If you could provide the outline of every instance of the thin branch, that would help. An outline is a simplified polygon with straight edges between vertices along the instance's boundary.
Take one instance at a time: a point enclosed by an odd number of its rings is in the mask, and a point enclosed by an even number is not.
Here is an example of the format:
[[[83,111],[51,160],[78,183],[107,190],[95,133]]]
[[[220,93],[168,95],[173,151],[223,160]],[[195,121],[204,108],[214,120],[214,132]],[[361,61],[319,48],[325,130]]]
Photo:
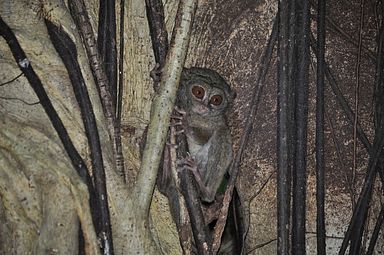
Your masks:
[[[377,53],[378,59],[376,69],[376,71],[375,102],[375,129],[378,133],[380,128],[379,123],[383,121],[383,116],[382,116],[384,108],[384,83],[383,79],[384,73],[384,59],[383,55],[384,47],[384,6],[382,1],[382,19],[378,36],[378,42]],[[379,215],[376,222],[374,230],[372,234],[367,253],[365,254],[369,255],[373,254],[374,248],[378,238],[381,227],[384,221],[384,208],[382,204]],[[380,172],[383,172],[382,168]]]
[[[383,225],[384,221],[384,207],[382,206],[376,222],[374,230],[372,234],[371,238],[366,255],[372,255],[374,251],[375,245],[379,236],[379,234],[381,230],[381,226]]]
[[[15,81],[23,75],[22,71],[21,73],[14,78],[10,80],[0,84],[0,87],[11,83]]]
[[[219,217],[214,230],[214,235],[213,250],[215,255],[220,247],[221,238],[225,225],[227,217],[229,205],[231,200],[242,157],[243,153],[248,142],[252,127],[254,119],[257,113],[259,103],[265,83],[265,79],[269,66],[274,46],[277,39],[278,29],[277,17],[275,20],[273,27],[272,32],[269,38],[268,43],[263,54],[258,71],[258,76],[252,96],[251,106],[247,119],[245,128],[240,141],[240,145],[236,155],[236,157],[232,163],[229,171],[231,174],[226,191],[224,196],[223,205],[221,209]]]
[[[351,180],[347,170],[346,169],[343,159],[346,158],[342,156],[342,152],[340,144],[336,136],[336,132],[332,121],[329,115],[330,114],[325,114],[326,117],[329,124],[330,129],[333,143],[334,143],[337,157],[338,161],[341,166],[340,168],[342,172],[346,174],[346,180],[350,194],[351,204],[352,204],[352,208],[355,208],[355,196],[356,198],[355,190],[352,189]]]
[[[276,172],[272,172],[268,177],[266,180],[255,194],[251,196],[249,200],[250,200],[250,201],[254,199],[263,191],[266,186],[270,181],[275,173]]]
[[[124,36],[125,4],[125,0],[120,0],[120,33],[119,37],[120,41],[119,50],[119,65],[118,70],[119,68],[118,81],[118,87],[116,107],[116,114],[115,133],[121,135],[121,120],[123,99],[124,83],[124,51],[125,43]],[[116,152],[118,157],[123,155],[122,150],[122,146],[116,146]],[[124,162],[124,158],[117,158],[117,162]],[[128,183],[127,175],[124,171],[124,180]],[[122,170],[124,170],[124,166],[121,166]]]
[[[272,239],[268,241],[260,244],[258,244],[254,247],[247,251],[247,254],[250,254],[256,250],[264,247],[278,240],[276,239]]]
[[[109,211],[107,195],[105,173],[99,135],[96,120],[89,95],[81,71],[77,58],[77,53],[76,46],[67,34],[63,30],[47,20],[45,20],[49,35],[55,48],[62,60],[68,72],[76,99],[79,105],[90,150],[93,173],[94,184],[96,193],[96,197],[91,199],[92,205],[93,221],[103,250],[103,254],[113,254],[113,248],[112,235]]]
[[[317,254],[322,255],[326,255],[326,245],[325,238],[326,234],[325,223],[325,210],[324,206],[325,200],[325,173],[324,150],[324,117],[325,113],[324,96],[324,91],[325,83],[324,78],[325,70],[324,72],[325,64],[325,32],[326,0],[318,0],[318,10],[317,33],[317,47],[318,51],[317,66],[317,83],[316,106],[316,180],[317,178],[316,187],[317,220],[316,231],[317,229]]]
[[[371,150],[370,153],[370,157],[366,176],[359,198],[349,225],[347,230],[341,247],[339,253],[341,255],[345,254],[349,241],[354,240],[353,246],[351,242],[352,254],[359,254],[359,244],[361,237],[361,231],[364,227],[365,222],[370,200],[371,199],[373,186],[377,171],[377,167],[384,144],[384,123],[383,119],[382,119]],[[359,236],[357,240],[353,237],[356,233],[357,232]]]
[[[292,248],[295,254],[305,254],[306,248],[305,230],[306,212],[306,172],[307,150],[307,132],[308,110],[308,93],[309,83],[308,74],[310,54],[309,53],[309,44],[310,22],[309,2],[305,0],[296,2],[295,6],[297,14],[296,18],[297,38],[296,44],[298,49],[296,53],[297,63],[295,73],[295,94],[296,98],[295,105],[296,136],[295,151],[295,162],[293,178],[292,231]]]
[[[192,231],[194,238],[198,254],[204,255],[213,254],[211,249],[212,245],[210,235],[209,237],[207,226],[204,221],[204,216],[201,209],[201,203],[196,191],[197,189],[194,177],[190,171],[183,171],[179,174],[180,176],[180,183],[187,207],[189,215]]]
[[[185,185],[184,183],[186,179],[194,181],[194,179],[191,179],[189,171],[185,171],[179,175],[177,159],[180,158],[185,158],[187,155],[187,143],[185,135],[181,134],[177,135],[175,124],[176,120],[173,119],[170,128],[170,135],[169,142],[172,144],[177,144],[177,148],[173,147],[170,148],[170,161],[172,177],[171,184],[175,188],[167,193],[169,204],[175,215],[178,215],[179,220],[175,220],[178,228],[180,245],[183,251],[183,255],[188,255],[193,254],[192,247],[193,243],[192,238],[192,227],[190,218],[188,212],[187,204],[184,198],[189,198],[187,193],[191,192],[191,187],[189,187],[190,182]],[[201,236],[203,240],[208,240],[205,224],[197,224],[194,228],[195,233],[204,233]],[[198,219],[203,219],[202,212],[199,203],[197,214],[201,217]],[[199,248],[200,252],[205,252],[201,247],[202,242],[198,240]],[[193,195],[196,197],[196,189],[194,185]],[[180,187],[184,187],[183,194]],[[184,179],[183,185],[181,185],[182,179]],[[194,206],[189,203],[189,207]],[[190,210],[196,210],[196,208],[192,208]],[[193,219],[195,223],[197,219]],[[182,175],[185,178],[181,178]],[[197,222],[201,223],[201,220]],[[192,217],[196,217],[196,215]]]
[[[27,105],[31,106],[36,105],[40,103],[40,101],[39,101],[32,103],[27,102],[22,99],[18,98],[10,97],[6,97],[0,96],[0,99],[7,100],[12,100],[19,101]]]
[[[112,105],[116,110],[117,90],[117,60],[116,37],[116,27],[115,4],[115,0],[100,0],[99,11],[99,19],[98,36],[97,40],[99,52],[109,81],[108,84],[108,89],[112,99]]]
[[[79,1],[69,0],[69,8],[72,16],[79,30],[82,39],[90,62],[90,66],[99,91],[100,97],[102,103],[104,114],[106,118],[110,138],[112,142],[117,171],[122,176],[124,176],[124,162],[123,155],[117,153],[121,152],[121,142],[120,129],[116,128],[115,111],[113,106],[111,94],[109,93],[108,86],[109,88],[108,81],[97,46],[97,45],[90,21],[85,6],[84,0],[77,0]]]
[[[168,50],[168,37],[165,25],[164,11],[163,4],[161,0],[146,0],[146,11],[149,24],[151,39],[156,63],[160,64],[160,69],[163,67],[166,57]]]
[[[168,41],[168,35],[166,29],[165,21],[164,10],[163,4],[161,0],[146,0],[146,12],[149,25],[151,39],[156,65],[152,71],[151,70],[151,75],[154,81],[153,85],[156,92],[158,89],[159,83],[160,81],[157,76],[158,76],[164,66],[165,61],[169,46]]]
[[[357,128],[359,112],[359,108],[360,76],[361,64],[362,42],[363,33],[364,15],[364,5],[365,1],[364,0],[360,0],[360,17],[359,34],[358,49],[356,67],[355,73],[356,77],[356,81],[354,95],[355,104],[354,105],[354,111],[353,134],[353,151],[352,174],[352,189],[355,189],[356,170],[357,160]]]
[[[291,136],[290,131],[290,99],[294,99],[289,96],[291,91],[290,82],[291,79],[290,72],[294,72],[292,62],[294,58],[292,45],[290,44],[290,40],[293,35],[290,31],[291,14],[294,10],[292,2],[282,0],[279,4],[279,33],[278,56],[278,76],[277,99],[277,180],[277,254],[281,255],[285,254],[289,254],[289,220],[290,211],[289,207],[290,193],[290,162],[290,146],[289,141]]]

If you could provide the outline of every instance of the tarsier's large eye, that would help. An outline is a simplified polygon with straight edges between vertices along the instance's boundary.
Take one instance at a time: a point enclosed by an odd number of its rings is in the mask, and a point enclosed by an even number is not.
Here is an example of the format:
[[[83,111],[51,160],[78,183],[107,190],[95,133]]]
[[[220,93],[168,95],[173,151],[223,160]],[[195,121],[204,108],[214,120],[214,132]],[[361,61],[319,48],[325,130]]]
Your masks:
[[[199,86],[193,86],[192,88],[192,92],[195,97],[199,99],[203,99],[205,94],[205,91],[203,87]]]
[[[215,95],[211,97],[209,103],[216,106],[220,105],[222,103],[223,99],[221,95]]]

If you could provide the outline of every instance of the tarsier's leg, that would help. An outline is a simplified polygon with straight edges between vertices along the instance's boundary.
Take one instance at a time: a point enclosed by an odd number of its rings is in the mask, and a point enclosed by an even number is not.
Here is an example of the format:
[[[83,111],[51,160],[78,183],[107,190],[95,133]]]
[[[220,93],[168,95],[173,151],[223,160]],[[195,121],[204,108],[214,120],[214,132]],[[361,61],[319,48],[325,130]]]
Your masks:
[[[199,170],[196,162],[194,158],[190,156],[187,157],[181,160],[179,165],[182,166],[182,169],[190,170],[193,174],[195,178],[196,182],[201,193],[200,195],[203,197],[206,197],[213,192],[207,187],[206,187],[202,178],[202,176]]]

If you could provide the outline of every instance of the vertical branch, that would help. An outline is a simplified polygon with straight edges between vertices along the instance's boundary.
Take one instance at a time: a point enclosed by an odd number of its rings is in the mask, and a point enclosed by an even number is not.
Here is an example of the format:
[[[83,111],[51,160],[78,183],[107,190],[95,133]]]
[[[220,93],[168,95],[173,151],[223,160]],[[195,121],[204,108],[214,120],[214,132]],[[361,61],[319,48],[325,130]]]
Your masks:
[[[364,0],[360,0],[360,15],[359,34],[358,49],[356,65],[356,71],[355,73],[356,77],[356,81],[354,95],[355,102],[354,107],[354,115],[353,138],[353,159],[352,180],[352,189],[355,189],[356,174],[357,156],[357,125],[358,121],[359,103],[360,80],[361,61],[362,45],[363,30],[364,18],[364,5],[365,1]]]
[[[149,24],[150,34],[156,63],[160,64],[160,68],[162,68],[164,64],[168,50],[168,37],[165,25],[164,10],[163,5],[161,0],[145,0],[147,17]]]
[[[289,254],[289,209],[288,205],[289,193],[289,182],[289,158],[288,154],[289,148],[288,142],[289,138],[288,108],[289,78],[289,59],[288,55],[289,49],[289,28],[290,22],[289,1],[285,0],[281,0],[279,3],[278,17],[279,21],[278,54],[278,77],[277,100],[277,237],[277,254],[281,255],[285,254]]]
[[[384,93],[384,55],[383,57],[384,51],[384,2],[381,0],[381,23],[378,34],[377,56],[376,73],[375,96],[375,130],[378,131],[377,129],[381,120],[383,117],[384,105],[383,107]]]
[[[91,102],[81,71],[80,67],[77,61],[77,53],[76,46],[67,34],[46,19],[46,23],[49,35],[55,48],[62,60],[68,72],[76,99],[79,105],[90,150],[96,196],[96,197],[90,201],[94,203],[92,207],[93,219],[97,234],[101,242],[101,246],[105,254],[113,254],[113,250],[112,235],[108,203],[107,196],[105,176],[105,172],[98,130],[96,121]]]
[[[117,109],[116,108],[117,94],[117,60],[116,37],[116,23],[115,4],[115,0],[100,0],[99,11],[99,22],[97,44],[98,42],[98,47],[105,71],[108,78],[108,89],[111,96],[113,108]]]
[[[339,252],[340,255],[344,255],[350,241],[351,241],[350,254],[358,254],[360,249],[361,236],[361,232],[364,227],[365,221],[365,215],[367,214],[369,202],[371,197],[372,190],[377,171],[377,164],[382,153],[384,142],[384,118],[378,115],[376,121],[375,138],[373,144],[369,151],[370,156],[367,173],[363,186],[352,217]],[[383,54],[384,46],[384,21],[382,20],[378,43],[378,56],[376,82],[376,93],[375,112],[380,114],[384,106],[384,83],[382,79],[384,71],[384,58]]]
[[[125,181],[129,181],[126,178],[126,174],[124,171],[124,161],[121,143],[121,125],[122,103],[122,98],[124,86],[124,49],[125,45],[124,38],[125,2],[125,0],[120,0],[120,33],[119,38],[120,42],[119,49],[119,64],[118,71],[119,69],[118,78],[118,89],[116,103],[116,113],[115,134],[118,136],[117,139],[120,139],[120,142],[116,142],[121,145],[116,147],[117,157],[121,155],[121,159],[118,159],[117,162],[122,162],[121,171],[123,171]]]
[[[77,0],[79,1],[69,0],[69,8],[72,16],[79,30],[80,35],[83,41],[90,63],[91,70],[98,88],[102,104],[105,117],[106,117],[109,134],[112,141],[114,155],[118,173],[122,176],[124,175],[124,160],[121,152],[121,144],[120,129],[116,128],[115,113],[115,109],[112,102],[112,98],[108,88],[108,81],[101,59],[88,15],[85,6],[84,0]]]
[[[379,236],[380,231],[384,221],[384,207],[382,206],[376,222],[374,230],[372,234],[371,238],[366,255],[372,255],[374,251],[375,245]]]
[[[309,27],[310,23],[309,14],[309,2],[305,0],[296,0],[297,28],[297,46],[299,50],[296,53],[297,60],[295,81],[296,83],[296,88],[295,92],[296,96],[295,108],[296,130],[295,161],[295,169],[293,177],[293,196],[292,249],[297,254],[306,254],[305,235],[306,205],[306,165],[307,143],[307,126],[308,104],[308,89],[309,45]]]
[[[146,0],[146,12],[149,25],[150,34],[156,63],[156,67],[152,72],[156,73],[161,71],[164,66],[164,64],[169,47],[168,42],[168,35],[166,30],[163,5],[161,0]],[[154,89],[157,90],[159,85],[159,81],[154,78]]]
[[[207,226],[205,225],[204,218],[201,208],[200,199],[197,195],[197,188],[194,179],[194,177],[190,171],[183,171],[179,174],[183,195],[185,200],[189,215],[192,230],[198,254],[205,255],[212,254],[212,249],[211,239],[208,232]]]
[[[177,135],[176,127],[172,124],[175,124],[175,120],[173,120],[169,131],[170,135],[169,142],[172,144],[178,144],[177,150],[176,148],[170,148],[170,161],[172,176],[172,178],[174,189],[170,191],[167,195],[170,207],[173,212],[174,216],[176,215],[180,216],[175,220],[178,228],[179,238],[181,247],[183,251],[183,255],[188,255],[193,254],[192,249],[192,244],[193,244],[191,232],[191,221],[188,213],[188,209],[180,188],[181,186],[181,177],[178,172],[177,159],[180,158],[185,158],[187,155],[187,145],[186,136],[182,134]],[[205,225],[199,225],[197,231],[195,228],[195,232],[203,233],[202,242],[197,241],[199,251],[204,252],[204,249],[201,249],[201,245],[205,240],[209,240],[205,237],[207,236]],[[190,180],[188,171],[184,171],[183,175],[187,175],[188,180]],[[183,190],[185,195],[188,191],[187,186],[183,186],[187,191]],[[201,215],[201,208],[198,214]]]
[[[317,216],[317,223],[316,227],[317,237],[317,254],[322,255],[326,255],[326,242],[325,238],[326,234],[325,223],[325,210],[324,206],[325,200],[325,173],[324,150],[324,115],[325,111],[324,100],[324,83],[325,49],[325,22],[326,0],[318,0],[317,36],[317,47],[318,51],[317,66],[317,83],[316,106],[316,177],[317,181],[316,190]]]
[[[173,109],[182,70],[185,60],[190,37],[190,33],[197,4],[197,0],[180,1],[176,18],[176,22],[173,34],[172,45],[167,56],[161,77],[161,81],[158,93],[154,97],[151,109],[151,118],[148,130],[145,148],[143,152],[141,168],[137,180],[134,193],[138,204],[138,209],[145,218],[148,215],[153,191],[155,185],[157,173],[164,145],[166,140],[171,113]]]

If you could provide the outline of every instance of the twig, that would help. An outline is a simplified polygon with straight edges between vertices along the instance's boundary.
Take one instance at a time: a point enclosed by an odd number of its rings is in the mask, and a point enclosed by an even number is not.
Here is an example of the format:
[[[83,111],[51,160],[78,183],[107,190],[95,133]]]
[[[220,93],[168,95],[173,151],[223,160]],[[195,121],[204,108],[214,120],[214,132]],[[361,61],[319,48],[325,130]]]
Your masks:
[[[308,73],[309,61],[310,57],[309,50],[309,39],[308,37],[310,32],[309,5],[308,1],[295,1],[295,6],[297,14],[296,18],[297,40],[296,45],[297,49],[296,56],[297,62],[295,65],[295,95],[296,99],[295,104],[295,130],[296,134],[295,151],[295,159],[294,170],[292,177],[293,181],[292,226],[292,248],[297,255],[305,254],[306,248],[305,230],[306,212],[306,172],[307,150],[307,132],[308,110],[308,90],[309,86]]]
[[[380,231],[384,221],[384,207],[382,206],[376,222],[374,230],[372,234],[371,238],[366,255],[372,255],[374,251],[375,245],[379,236]]]
[[[120,175],[124,177],[124,162],[123,155],[118,153],[122,149],[118,149],[121,145],[120,129],[116,128],[115,111],[113,106],[111,94],[109,93],[108,86],[109,88],[108,81],[101,59],[97,46],[97,45],[90,21],[85,6],[84,0],[72,0],[68,1],[71,14],[79,30],[82,39],[90,62],[90,66],[98,88],[102,104],[105,117],[106,117],[109,134],[112,141],[113,149],[117,170]]]
[[[247,254],[251,254],[254,251],[261,248],[266,246],[273,242],[277,241],[277,239],[272,239],[268,241],[263,243],[259,244],[247,251]]]
[[[98,47],[102,60],[106,74],[108,78],[108,89],[111,96],[113,108],[116,109],[117,93],[117,60],[116,37],[116,27],[115,4],[115,0],[100,0],[99,11],[99,20],[98,35],[97,39]]]
[[[326,243],[325,238],[326,234],[325,223],[325,210],[324,206],[325,200],[325,173],[324,150],[324,119],[325,115],[324,94],[325,83],[324,78],[325,70],[325,28],[326,6],[326,0],[318,0],[317,38],[317,47],[318,51],[317,66],[317,82],[316,105],[316,178],[316,193],[317,215],[317,223],[316,227],[317,233],[317,254],[322,255],[326,255]]]
[[[124,30],[125,4],[125,0],[121,0],[120,3],[120,33],[119,40],[120,38],[119,53],[119,66],[118,85],[118,89],[116,107],[116,122],[115,126],[116,132],[117,134],[121,134],[121,126],[122,104],[122,97],[124,89],[124,43]],[[117,156],[121,156],[123,155],[122,150],[122,146],[117,146],[116,149]],[[124,180],[128,183],[127,177],[127,173],[124,171]],[[122,159],[118,159],[118,162],[124,162],[124,158],[120,158]],[[122,170],[125,170],[123,165]]]
[[[164,11],[163,4],[161,0],[145,0],[147,17],[149,25],[150,33],[156,64],[155,68],[152,71],[155,76],[160,73],[164,65],[164,64],[168,50],[169,45],[168,44],[168,37],[165,24]],[[151,77],[154,78],[154,88],[157,92],[159,84],[159,80],[156,80],[156,77]]]
[[[360,17],[359,34],[358,49],[356,67],[355,73],[356,77],[356,81],[354,95],[355,102],[354,107],[354,111],[353,134],[353,154],[352,175],[352,189],[355,189],[356,170],[357,160],[357,130],[359,106],[359,101],[360,79],[361,62],[362,44],[363,29],[364,19],[364,0],[360,0]]]
[[[240,145],[236,155],[236,157],[232,163],[229,171],[231,174],[226,191],[224,196],[223,205],[217,222],[214,231],[213,251],[215,255],[219,249],[222,235],[224,229],[229,207],[237,175],[238,175],[239,168],[243,152],[244,152],[252,128],[253,122],[257,112],[258,106],[262,93],[264,86],[264,81],[269,67],[270,61],[275,43],[277,39],[277,17],[275,20],[273,27],[272,32],[269,38],[268,43],[263,54],[258,71],[257,81],[255,84],[255,90],[253,91],[251,104],[245,128],[240,141]]]
[[[178,221],[176,224],[178,228],[179,236],[180,243],[183,251],[183,255],[189,255],[193,254],[192,249],[192,236],[190,219],[187,208],[185,200],[181,192],[181,181],[178,172],[177,159],[186,157],[187,151],[187,144],[185,135],[177,135],[175,126],[171,124],[170,131],[170,137],[169,142],[172,144],[177,144],[177,150],[174,146],[170,148],[170,158],[172,177],[171,182],[173,181],[176,188],[176,194],[167,194],[170,203],[170,207],[173,209],[174,213],[178,214]],[[177,197],[177,202],[172,199],[172,197]],[[172,119],[172,124],[176,123]],[[201,232],[204,230],[204,226],[203,229],[199,231]],[[178,211],[175,210],[176,207]]]
[[[76,99],[79,105],[90,150],[93,173],[93,177],[96,194],[96,197],[91,200],[92,205],[91,209],[93,216],[93,221],[103,250],[103,254],[114,254],[113,249],[112,235],[109,211],[108,203],[106,187],[105,171],[104,167],[99,135],[95,117],[91,102],[79,64],[77,61],[77,53],[76,46],[64,30],[56,26],[48,20],[45,20],[49,35],[55,48],[62,60],[68,72]]]
[[[146,0],[146,11],[149,24],[151,39],[156,63],[160,64],[160,69],[163,67],[166,57],[168,50],[168,37],[165,25],[164,12],[163,4],[161,0]]]
[[[24,74],[22,72],[14,78],[10,80],[0,84],[0,87],[11,83],[18,79],[19,78]]]
[[[352,210],[355,208],[355,199],[356,195],[354,190],[352,189],[351,180],[348,172],[346,169],[343,159],[341,148],[336,136],[336,132],[332,121],[329,115],[330,114],[325,114],[326,117],[331,131],[332,140],[335,146],[336,154],[339,162],[341,166],[340,168],[345,175],[346,175],[346,179],[347,183],[351,198]]]
[[[289,189],[290,183],[288,182],[289,178],[289,167],[290,163],[289,152],[290,147],[289,142],[290,138],[289,127],[289,107],[290,103],[289,99],[290,89],[290,77],[289,72],[294,70],[291,60],[293,60],[293,55],[290,59],[290,45],[289,41],[290,37],[290,27],[291,9],[294,10],[289,1],[281,1],[279,4],[278,16],[279,21],[278,70],[277,99],[277,149],[276,153],[277,159],[277,255],[289,254],[289,207],[288,202],[290,195]]]
[[[268,177],[266,180],[255,194],[251,196],[249,200],[252,200],[256,198],[263,190],[272,178],[275,173],[276,172],[272,172]]]
[[[39,101],[32,103],[27,102],[22,99],[18,98],[10,97],[6,97],[0,96],[0,99],[7,100],[12,100],[19,101],[27,105],[31,106],[36,105],[40,103],[40,101]]]
[[[191,224],[192,231],[194,238],[198,254],[205,255],[212,254],[212,249],[211,239],[208,233],[207,226],[204,221],[204,217],[201,208],[201,203],[196,191],[197,189],[194,179],[194,177],[190,171],[183,171],[179,173],[180,177],[180,183],[187,207]]]

